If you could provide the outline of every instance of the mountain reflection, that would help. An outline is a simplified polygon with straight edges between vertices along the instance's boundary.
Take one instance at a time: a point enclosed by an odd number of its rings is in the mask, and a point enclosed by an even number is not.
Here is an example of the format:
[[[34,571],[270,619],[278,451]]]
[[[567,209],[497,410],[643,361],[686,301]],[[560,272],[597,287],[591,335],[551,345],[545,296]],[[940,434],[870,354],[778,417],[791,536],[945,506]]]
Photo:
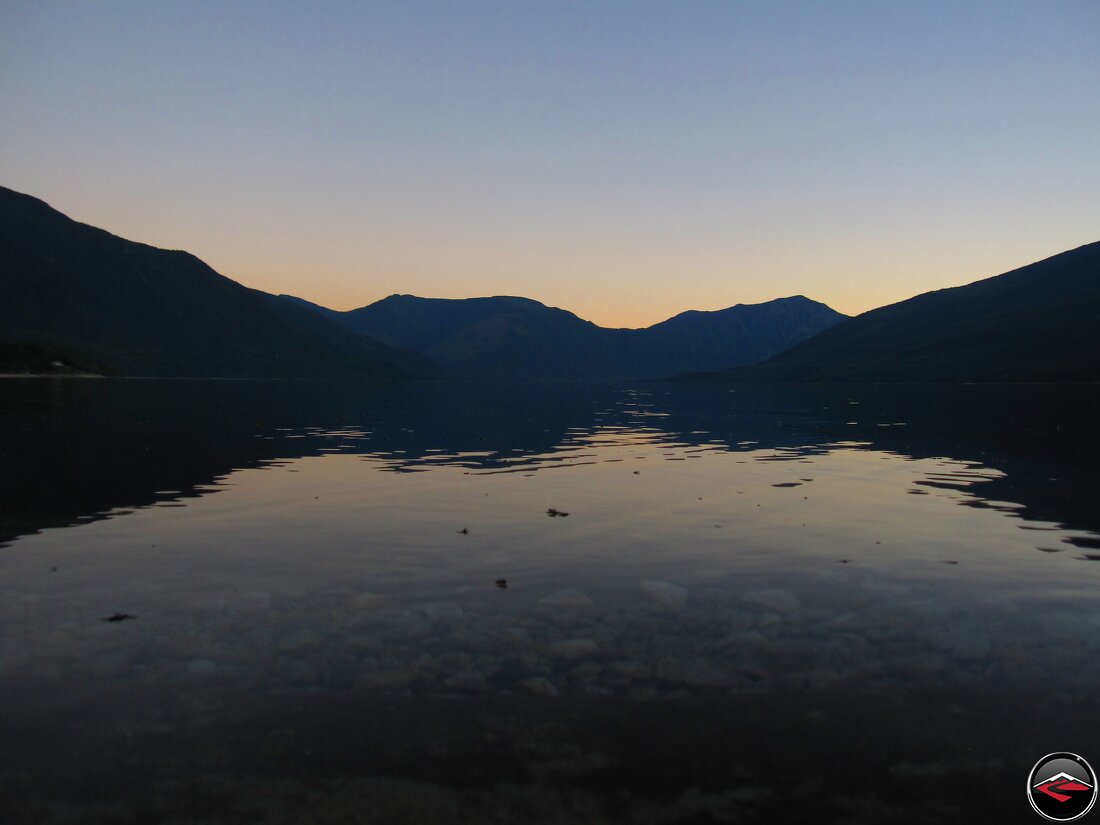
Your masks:
[[[628,386],[435,382],[371,383],[96,380],[5,380],[0,398],[0,543],[34,532],[122,515],[133,509],[218,492],[218,483],[234,471],[333,453],[360,455],[384,472],[409,473],[457,466],[471,473],[535,473],[613,459],[601,454],[606,447],[636,444],[664,450],[666,459],[685,459],[702,451],[754,453],[754,460],[797,460],[839,449],[877,451],[908,459],[945,458],[975,468],[917,480],[913,493],[938,487],[965,490],[964,504],[1005,509],[1022,519],[1080,531],[1100,531],[1095,470],[1100,448],[1090,417],[1100,388],[1088,386],[727,386],[659,384]],[[1075,536],[1064,541],[1095,550],[1100,540]]]

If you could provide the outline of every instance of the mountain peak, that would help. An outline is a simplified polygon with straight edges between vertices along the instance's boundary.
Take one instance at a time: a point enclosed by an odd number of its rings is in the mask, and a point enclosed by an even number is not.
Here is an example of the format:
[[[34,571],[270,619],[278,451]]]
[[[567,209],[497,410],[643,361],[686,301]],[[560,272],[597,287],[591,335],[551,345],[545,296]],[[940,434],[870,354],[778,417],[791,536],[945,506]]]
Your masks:
[[[1087,244],[1010,271],[965,285],[924,293],[904,301],[871,310],[823,332],[768,361],[736,372],[734,376],[751,380],[923,382],[931,381],[968,382],[1100,381],[1100,242]]]
[[[165,250],[128,241],[73,221],[34,198],[5,189],[0,194],[0,252],[6,301],[0,308],[0,327],[6,340],[28,346],[10,348],[10,352],[40,352],[43,345],[125,374],[231,376],[396,375],[404,368],[423,373],[430,360],[452,375],[471,377],[621,379],[655,378],[679,372],[751,363],[777,353],[844,317],[813,301],[785,299],[709,312],[691,311],[645,329],[606,329],[563,309],[520,296],[500,295],[461,299],[427,298],[398,293],[350,312],[338,312],[290,295],[272,296],[226,279],[189,252]]]
[[[66,363],[95,365],[97,371],[127,375],[223,377],[337,377],[398,376],[405,371],[389,359],[390,350],[312,312],[302,315],[293,304],[227,279],[189,252],[161,249],[119,238],[103,230],[74,221],[38,199],[0,187],[0,291],[0,351],[18,354],[6,368],[25,370],[34,366],[28,353],[62,353]]]
[[[342,315],[342,323],[386,344],[410,349],[428,356],[452,375],[474,377],[620,379],[656,378],[694,368],[720,367],[754,362],[775,353],[846,317],[809,299],[780,299],[757,305],[742,305],[712,312],[692,310],[645,329],[606,329],[565,310],[519,296],[493,296],[459,299],[427,298],[396,294]]]

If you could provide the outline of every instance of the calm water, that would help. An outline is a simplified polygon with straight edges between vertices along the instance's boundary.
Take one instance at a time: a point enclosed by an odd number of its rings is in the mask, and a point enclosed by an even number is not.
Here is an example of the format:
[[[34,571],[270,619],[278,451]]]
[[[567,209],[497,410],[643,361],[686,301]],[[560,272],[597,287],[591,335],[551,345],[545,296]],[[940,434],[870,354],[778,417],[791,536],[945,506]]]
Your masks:
[[[1100,764],[1100,515],[1096,424],[1100,387],[817,388],[213,382],[3,380],[0,399],[0,822],[776,822],[1036,822],[1022,791],[1031,764],[1050,751],[1072,750]]]

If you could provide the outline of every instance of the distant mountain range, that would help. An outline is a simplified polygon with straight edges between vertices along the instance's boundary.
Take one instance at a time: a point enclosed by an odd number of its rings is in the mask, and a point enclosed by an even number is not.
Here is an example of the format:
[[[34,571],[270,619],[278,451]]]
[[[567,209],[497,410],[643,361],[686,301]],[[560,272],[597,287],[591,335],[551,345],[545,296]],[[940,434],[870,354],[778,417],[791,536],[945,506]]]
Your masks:
[[[604,329],[567,311],[515,296],[453,300],[394,295],[359,309],[341,313],[291,296],[276,296],[245,287],[221,275],[193,255],[134,243],[72,220],[37,199],[0,187],[0,371],[199,377],[324,378],[433,376],[581,380],[655,379],[675,375],[690,379],[795,382],[943,382],[1100,381],[1100,242],[965,286],[932,292],[850,318],[801,295],[710,312],[689,311],[644,329]]]
[[[802,295],[755,305],[740,305],[713,312],[690,311],[645,329],[613,329],[600,327],[567,311],[519,297],[497,297],[451,300],[394,295],[370,305],[341,314],[286,295],[280,297],[296,306],[308,306],[325,319],[337,320],[353,331],[389,345],[415,351],[431,359],[445,375],[467,378],[540,378],[594,380],[660,378],[688,370],[709,370],[754,363],[784,350],[847,317]]]
[[[193,255],[134,243],[72,220],[38,199],[0,187],[0,372],[73,372],[149,376],[294,378],[388,377],[444,375],[457,377],[587,379],[656,378],[686,371],[712,370],[752,363],[778,353],[846,317],[810,299],[798,297],[710,312],[688,312],[643,330],[607,329],[529,299],[505,297],[448,300],[396,295],[351,312],[337,312],[288,296],[275,296],[245,287],[221,275]]]
[[[1100,382],[1100,245],[1099,241],[966,286],[931,292],[850,318],[759,364],[694,378],[787,382]]]

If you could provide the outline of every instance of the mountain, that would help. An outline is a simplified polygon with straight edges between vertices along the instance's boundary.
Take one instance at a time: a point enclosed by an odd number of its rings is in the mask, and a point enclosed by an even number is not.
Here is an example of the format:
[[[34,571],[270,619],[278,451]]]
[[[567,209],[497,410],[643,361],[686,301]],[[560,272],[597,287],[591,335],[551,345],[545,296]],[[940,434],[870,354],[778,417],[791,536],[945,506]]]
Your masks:
[[[0,186],[0,372],[59,370],[145,376],[239,377],[394,377],[431,368],[421,356],[383,345],[309,309],[241,285],[221,275],[193,255],[128,241],[96,228],[74,221],[37,199]]]
[[[670,376],[687,369],[699,371],[717,368],[711,365],[724,361],[726,367],[759,362],[784,351],[815,334],[845,320],[846,316],[823,304],[799,295],[754,305],[738,305],[718,311],[688,311],[646,329],[633,332],[633,344],[641,359],[654,366],[651,375]]]
[[[929,292],[849,319],[760,364],[705,377],[763,381],[976,382],[1063,382],[1100,381],[1100,245],[1099,241],[966,286]]]
[[[602,328],[571,313],[524,298],[499,297],[452,300],[396,295],[351,312],[339,312],[290,296],[275,296],[243,286],[221,275],[193,255],[132,242],[68,218],[38,199],[0,187],[0,372],[78,372],[141,376],[294,378],[429,375],[437,373],[468,378],[640,379],[754,363],[784,350],[843,319],[843,315],[801,296],[710,312],[687,312],[643,330]]]
[[[410,348],[431,358],[446,374],[457,377],[496,378],[524,377],[561,379],[583,377],[612,377],[605,373],[593,374],[593,360],[600,360],[599,327],[566,311],[548,307],[529,299],[513,297],[477,298],[458,300],[420,298],[408,295],[394,295],[368,306],[344,314],[344,322],[349,328],[391,344]]]
[[[800,296],[754,305],[739,305],[715,312],[690,311],[645,329],[613,329],[600,327],[571,313],[524,298],[504,296],[453,300],[394,295],[370,305],[342,314],[316,307],[330,318],[338,318],[348,328],[387,344],[416,351],[430,358],[446,374],[458,377],[583,379],[588,380],[657,378],[689,370],[710,370],[762,360],[847,317],[821,304]],[[306,302],[284,295],[285,300],[311,306]]]

